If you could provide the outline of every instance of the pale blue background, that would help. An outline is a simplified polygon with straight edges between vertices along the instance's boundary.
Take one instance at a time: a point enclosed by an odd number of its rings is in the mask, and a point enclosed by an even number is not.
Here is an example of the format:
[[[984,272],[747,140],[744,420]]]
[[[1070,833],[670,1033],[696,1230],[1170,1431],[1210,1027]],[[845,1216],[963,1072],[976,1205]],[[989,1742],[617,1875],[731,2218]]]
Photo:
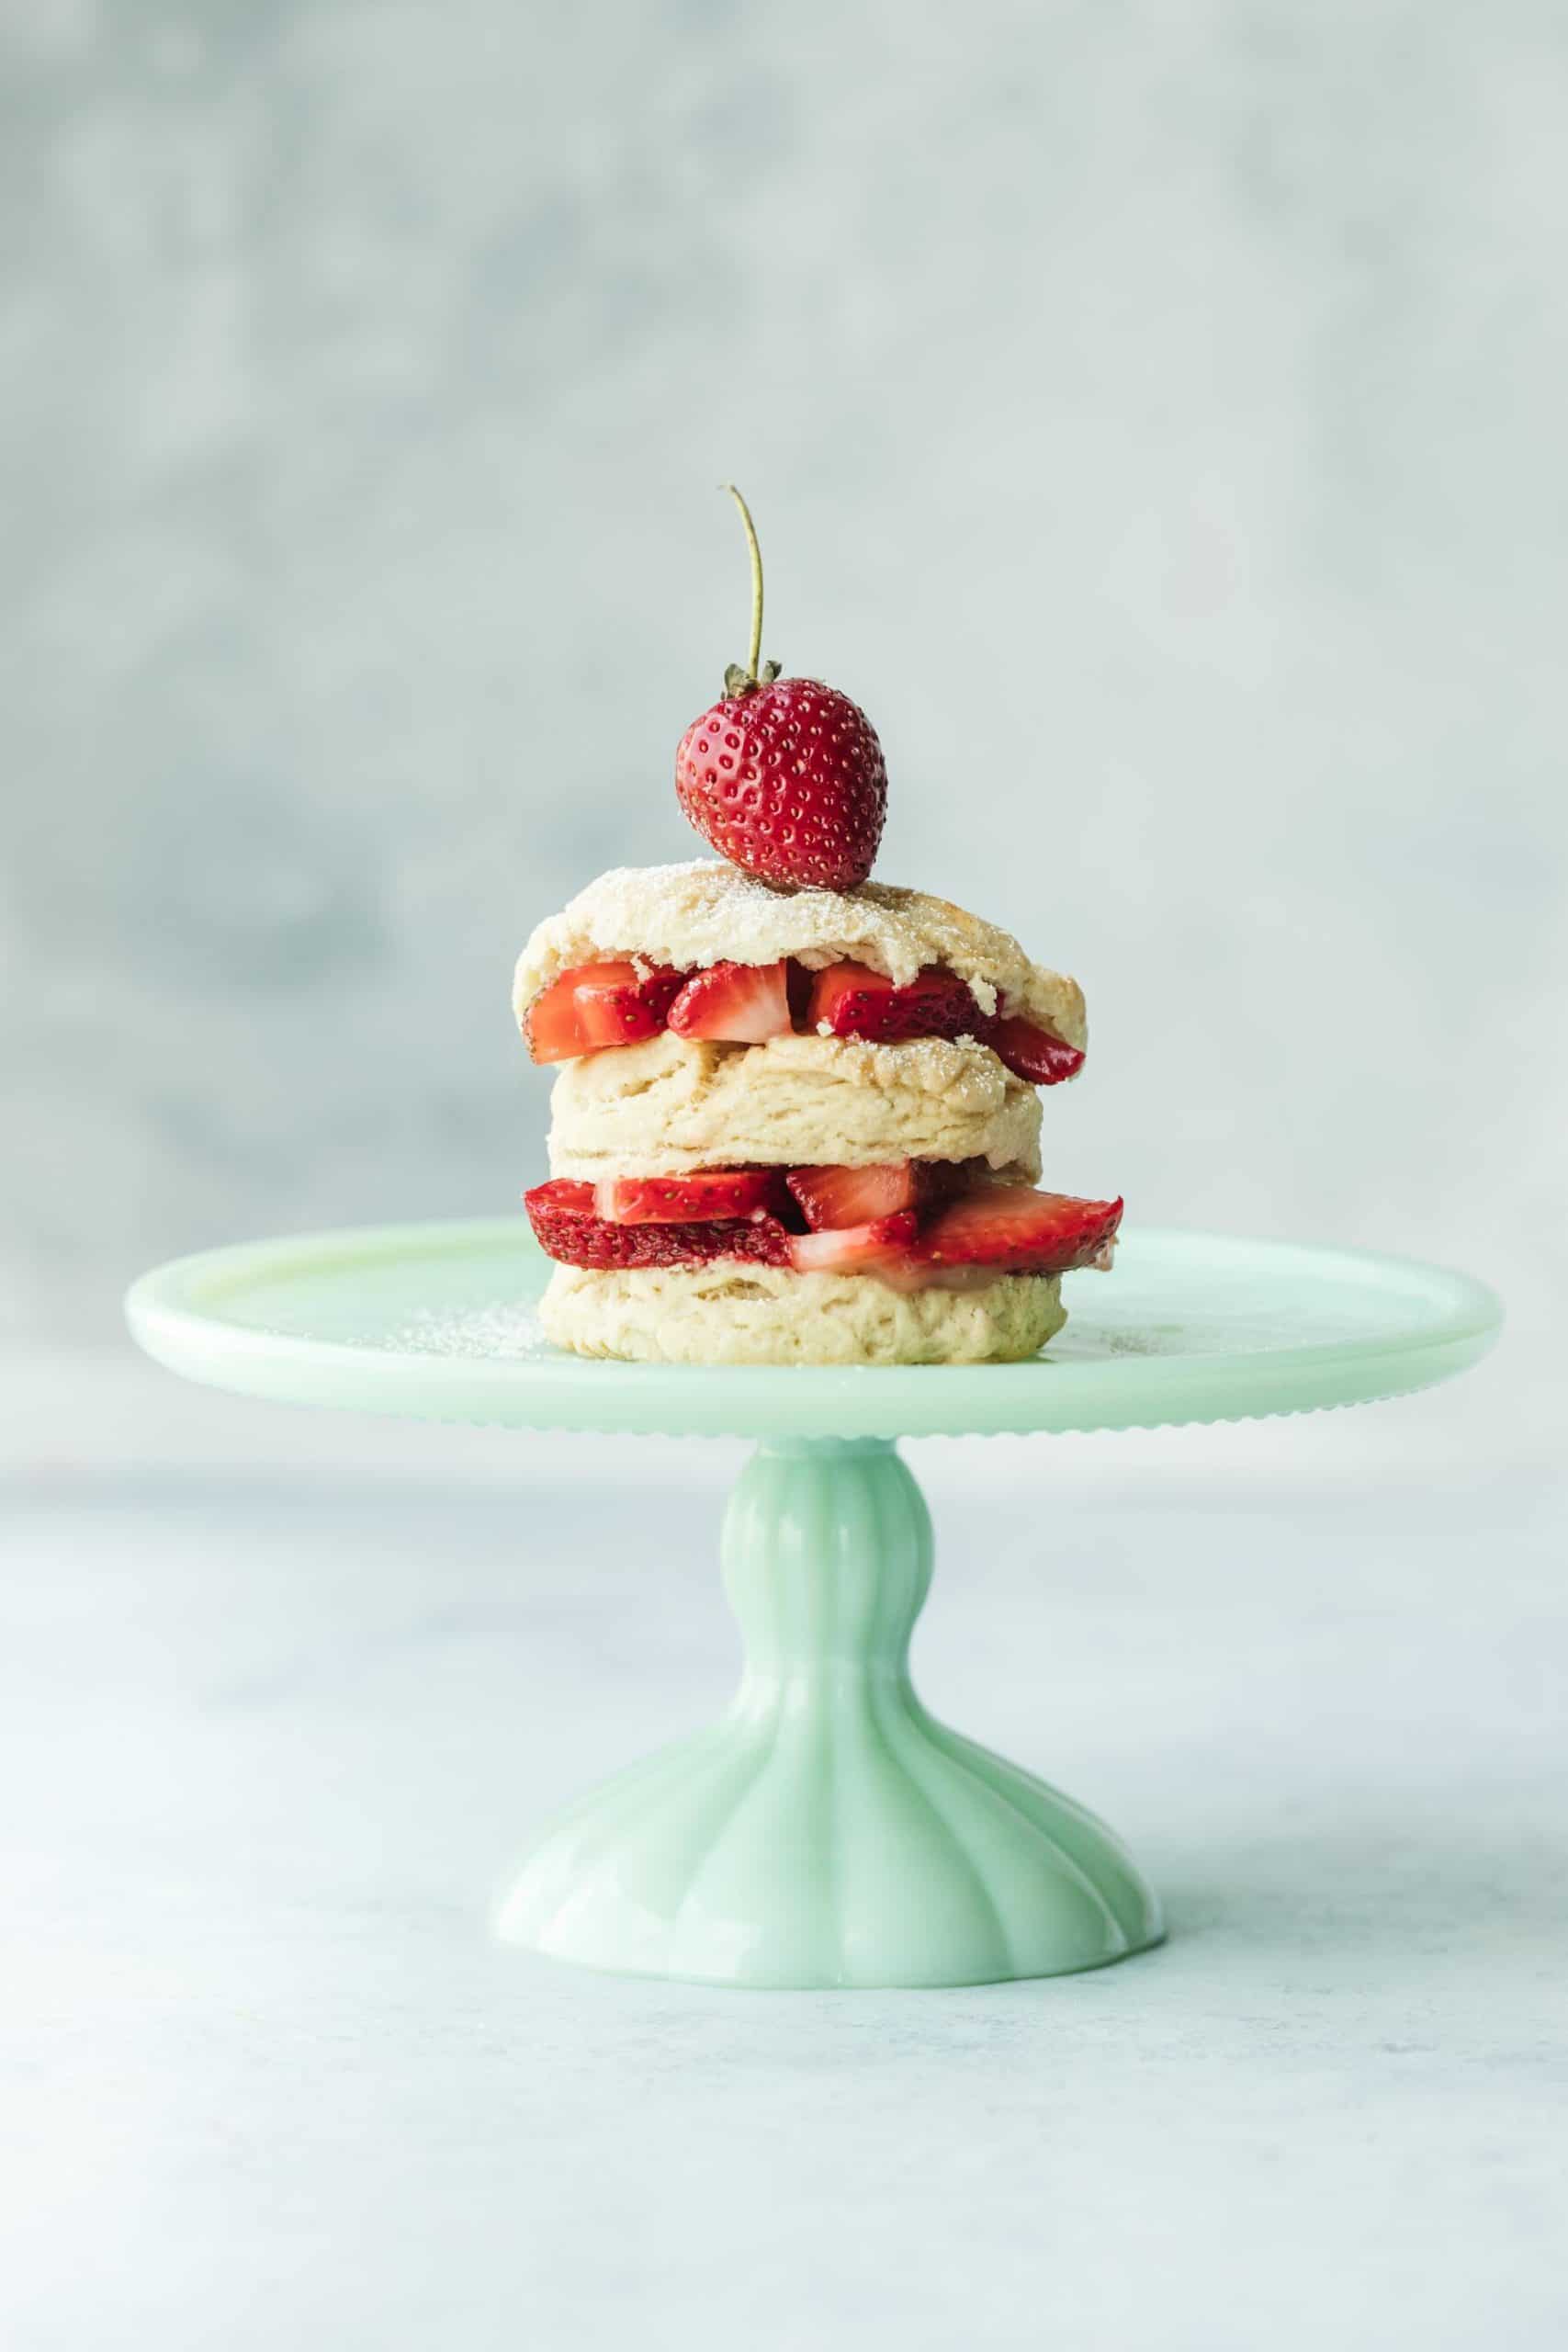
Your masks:
[[[537,1170],[546,1095],[510,1032],[508,971],[526,928],[601,865],[689,852],[669,780],[673,742],[744,641],[745,563],[719,477],[750,490],[771,561],[773,650],[862,698],[885,734],[893,784],[884,875],[938,886],[1003,920],[1087,985],[1096,1045],[1088,1081],[1052,1113],[1048,1178],[1069,1189],[1122,1188],[1142,1216],[1361,1240],[1466,1261],[1526,1305],[1563,1277],[1563,458],[1566,30],[1550,6],[982,6],[807,0],[791,7],[12,3],[6,20],[5,523],[5,1057],[23,1092],[20,1146],[0,1159],[0,1273],[26,1333],[107,1338],[121,1279],[161,1254],[260,1229],[503,1205]]]

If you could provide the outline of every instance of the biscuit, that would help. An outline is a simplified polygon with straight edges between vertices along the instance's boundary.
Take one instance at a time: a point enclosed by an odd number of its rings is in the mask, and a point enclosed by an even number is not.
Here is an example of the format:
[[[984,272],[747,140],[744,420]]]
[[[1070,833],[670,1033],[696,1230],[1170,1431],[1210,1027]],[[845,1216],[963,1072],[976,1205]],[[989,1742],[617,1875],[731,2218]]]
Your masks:
[[[678,1175],[700,1169],[745,1165],[868,1165],[909,1158],[954,1161],[979,1159],[1033,1179],[1040,1174],[1041,1104],[1033,1089],[1010,1074],[990,1050],[973,1042],[923,1038],[887,1046],[791,1034],[751,1047],[685,1040],[667,1032],[643,1043],[585,1056],[560,1065],[552,1093],[549,1158],[553,1175],[587,1181],[617,1175]]]
[[[897,1292],[869,1274],[801,1273],[730,1260],[691,1268],[644,1268],[611,1272],[558,1266],[539,1303],[540,1322],[553,1343],[580,1354],[652,1363],[719,1365],[891,1365],[1022,1361],[1033,1355],[1066,1322],[1058,1276],[1009,1275],[976,1290]]]
[[[843,960],[859,961],[905,986],[926,966],[942,965],[968,983],[980,1011],[989,1015],[1005,998],[1008,1013],[1028,1016],[1081,1049],[1087,1041],[1083,996],[1076,982],[1032,962],[1010,934],[937,896],[869,881],[852,892],[776,890],[726,863],[695,861],[683,865],[610,870],[587,886],[566,909],[534,930],[516,967],[513,1002],[520,1023],[534,997],[567,970],[596,960],[637,959],[686,970],[727,960],[760,966],[790,956],[815,969]]]

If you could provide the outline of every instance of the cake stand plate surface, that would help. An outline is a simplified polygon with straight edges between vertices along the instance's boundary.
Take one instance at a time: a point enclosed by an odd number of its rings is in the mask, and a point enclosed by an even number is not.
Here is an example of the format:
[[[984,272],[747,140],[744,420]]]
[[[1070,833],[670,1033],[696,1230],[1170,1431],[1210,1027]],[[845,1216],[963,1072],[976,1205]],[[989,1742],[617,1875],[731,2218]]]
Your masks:
[[[243,1245],[176,1261],[137,1282],[126,1303],[132,1333],[152,1355],[188,1378],[268,1399],[489,1424],[758,1438],[726,1515],[721,1556],[746,1649],[740,1689],[717,1724],[630,1770],[558,1818],[536,1846],[496,1922],[503,1938],[592,1966],[729,1984],[807,1986],[964,1984],[1045,1975],[1102,1964],[1160,1940],[1159,1905],[1112,1833],[1079,1804],[930,1717],[909,1683],[908,1642],[931,1576],[931,1526],[919,1487],[891,1443],[898,1435],[1058,1431],[1224,1419],[1363,1402],[1427,1386],[1475,1363],[1501,1326],[1497,1301],[1471,1278],[1395,1258],[1196,1234],[1134,1230],[1119,1248],[1115,1275],[1067,1278],[1068,1325],[1041,1358],[1020,1365],[896,1368],[671,1368],[577,1360],[549,1347],[533,1317],[549,1266],[518,1218],[372,1228]]]

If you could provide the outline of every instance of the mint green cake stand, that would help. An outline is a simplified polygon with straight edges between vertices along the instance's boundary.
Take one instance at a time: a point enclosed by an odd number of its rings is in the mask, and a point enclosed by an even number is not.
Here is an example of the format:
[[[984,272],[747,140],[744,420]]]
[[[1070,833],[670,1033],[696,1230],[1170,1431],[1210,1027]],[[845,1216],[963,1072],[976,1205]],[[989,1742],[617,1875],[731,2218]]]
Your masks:
[[[1114,1275],[1068,1278],[1069,1325],[1042,1358],[1013,1367],[682,1369],[581,1361],[552,1350],[530,1317],[548,1269],[520,1218],[355,1230],[223,1249],[173,1262],[136,1283],[127,1300],[130,1329],[148,1352],[185,1376],[257,1397],[434,1419],[552,1429],[737,1435],[760,1441],[729,1504],[722,1543],[725,1580],[744,1637],[745,1667],[737,1696],[718,1723],[630,1770],[570,1809],[536,1843],[498,1917],[501,1937],[592,1967],[737,1986],[954,1985],[1082,1971],[1147,1948],[1163,1935],[1159,1905],[1113,1834],[1072,1799],[931,1718],[910,1686],[907,1648],[931,1576],[931,1533],[924,1499],[893,1444],[897,1436],[1106,1430],[1297,1412],[1410,1392],[1465,1369],[1485,1352],[1502,1319],[1495,1297],[1468,1277],[1392,1258],[1193,1234],[1134,1230],[1122,1245]]]

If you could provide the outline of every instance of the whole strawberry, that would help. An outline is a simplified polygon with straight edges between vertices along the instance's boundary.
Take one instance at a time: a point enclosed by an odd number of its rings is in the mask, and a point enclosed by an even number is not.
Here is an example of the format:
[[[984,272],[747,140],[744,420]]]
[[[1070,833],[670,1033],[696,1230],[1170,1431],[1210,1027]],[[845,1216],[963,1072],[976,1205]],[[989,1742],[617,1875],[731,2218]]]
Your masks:
[[[755,531],[743,498],[731,488],[746,529],[752,571],[752,624],[749,666],[726,671],[726,696],[688,728],[676,752],[676,789],[682,809],[694,826],[719,854],[769,884],[849,890],[866,879],[874,861],[886,817],[886,775],[880,742],[867,718],[847,696],[813,680],[779,678],[777,663],[760,664],[763,581]]]

